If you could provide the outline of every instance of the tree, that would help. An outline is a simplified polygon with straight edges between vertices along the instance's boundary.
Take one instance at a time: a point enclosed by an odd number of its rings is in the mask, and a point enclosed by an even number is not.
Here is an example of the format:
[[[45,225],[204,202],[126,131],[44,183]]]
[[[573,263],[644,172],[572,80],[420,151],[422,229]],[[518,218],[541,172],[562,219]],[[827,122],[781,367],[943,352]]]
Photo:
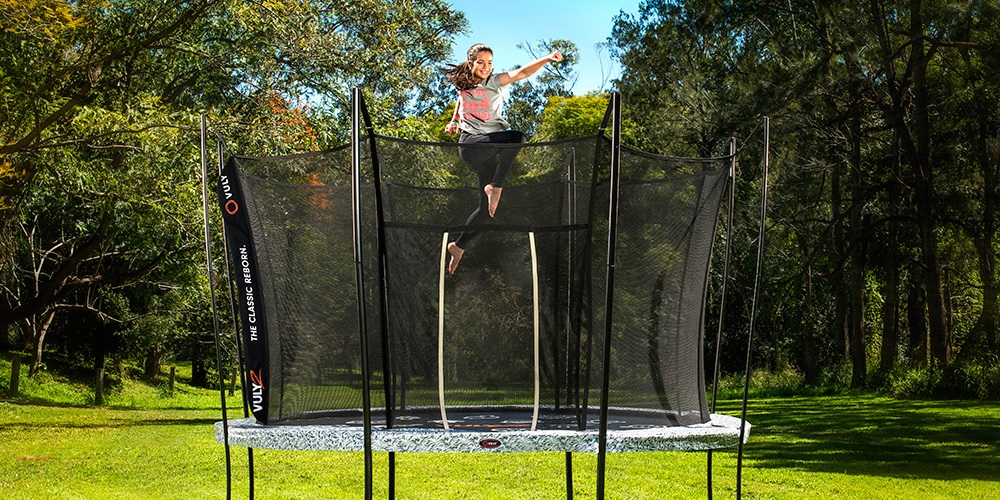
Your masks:
[[[883,371],[893,370],[898,356],[920,364],[928,351],[937,366],[949,366],[956,348],[971,357],[977,346],[996,346],[996,156],[996,2],[957,3],[926,0],[900,2],[766,3],[649,0],[641,3],[638,16],[618,15],[609,45],[625,67],[619,85],[628,105],[625,109],[650,147],[674,154],[711,154],[719,138],[737,134],[739,125],[765,113],[772,117],[772,190],[767,267],[771,291],[782,303],[763,303],[761,323],[776,326],[760,337],[762,364],[775,367],[792,358],[813,382],[849,356],[853,386],[867,385],[874,355]],[[749,177],[737,185],[749,196],[754,185]]]
[[[339,143],[347,132],[345,120],[351,86],[360,85],[377,98],[369,101],[375,117],[387,121],[404,109],[414,89],[426,86],[432,66],[448,52],[450,37],[464,26],[464,19],[442,2],[397,2],[358,0],[330,5],[309,0],[290,0],[253,4],[232,0],[161,1],[133,0],[88,1],[34,0],[26,2],[0,1],[0,56],[3,121],[0,130],[0,223],[5,259],[0,268],[0,331],[13,321],[26,326],[34,354],[33,371],[38,369],[48,328],[59,311],[86,311],[127,330],[157,306],[152,297],[195,286],[202,246],[197,126],[199,112],[210,114],[214,131],[228,138],[230,147],[265,152],[304,151]]]
[[[554,96],[549,98],[543,112],[543,116],[536,135],[539,141],[552,141],[569,138],[587,136],[597,133],[607,109],[609,97],[604,94],[592,93],[585,96],[573,97]]]
[[[740,122],[738,114],[744,112],[745,101],[736,78],[744,65],[761,62],[745,60],[755,55],[757,40],[753,38],[737,41],[737,34],[746,27],[732,24],[733,20],[726,17],[727,9],[717,2],[673,2],[655,0],[640,3],[637,16],[623,13],[616,17],[610,40],[611,53],[620,60],[623,70],[617,85],[625,103],[623,114],[634,122],[639,129],[636,135],[643,139],[642,149],[678,155],[711,156],[718,153],[732,124]]]
[[[571,40],[540,40],[533,47],[526,43],[518,44],[518,48],[524,50],[533,59],[541,58],[554,50],[560,50],[563,55],[563,61],[547,64],[537,76],[511,85],[504,115],[514,129],[522,131],[530,137],[534,135],[542,119],[542,113],[548,99],[555,96],[568,97],[572,95],[572,88],[577,79],[574,67],[578,60],[578,49]]]

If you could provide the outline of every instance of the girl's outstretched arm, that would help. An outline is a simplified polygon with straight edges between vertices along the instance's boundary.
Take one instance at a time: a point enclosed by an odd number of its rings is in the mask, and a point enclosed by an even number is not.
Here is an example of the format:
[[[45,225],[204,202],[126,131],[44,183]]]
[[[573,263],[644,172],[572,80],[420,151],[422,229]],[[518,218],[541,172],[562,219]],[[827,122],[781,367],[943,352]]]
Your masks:
[[[525,79],[534,74],[549,62],[557,62],[562,60],[562,54],[557,50],[550,54],[535,61],[500,75],[500,83],[505,86],[511,83]]]

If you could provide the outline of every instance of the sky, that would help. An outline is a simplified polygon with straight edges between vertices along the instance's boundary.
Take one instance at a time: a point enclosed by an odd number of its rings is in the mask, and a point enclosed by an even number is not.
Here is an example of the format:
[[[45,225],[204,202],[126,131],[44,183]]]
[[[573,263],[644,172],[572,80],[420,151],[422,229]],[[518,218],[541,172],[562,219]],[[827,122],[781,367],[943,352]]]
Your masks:
[[[607,49],[598,50],[594,45],[606,41],[611,33],[614,17],[621,12],[632,14],[637,13],[639,0],[620,2],[609,0],[504,0],[500,1],[466,0],[455,0],[450,2],[455,10],[463,12],[468,23],[468,33],[458,36],[453,46],[453,63],[465,62],[467,49],[474,43],[485,43],[493,49],[495,71],[504,70],[533,61],[529,53],[516,47],[519,42],[534,47],[539,40],[568,39],[578,46],[579,60],[575,68],[579,76],[573,91],[578,96],[593,90],[609,90],[611,79],[619,76],[620,68],[613,62]]]

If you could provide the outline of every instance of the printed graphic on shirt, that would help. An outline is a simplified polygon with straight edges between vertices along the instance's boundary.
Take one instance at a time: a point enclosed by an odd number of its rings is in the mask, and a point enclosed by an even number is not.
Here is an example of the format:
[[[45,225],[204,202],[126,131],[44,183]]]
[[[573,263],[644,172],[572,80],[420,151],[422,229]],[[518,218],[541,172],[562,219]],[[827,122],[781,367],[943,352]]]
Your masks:
[[[489,96],[486,89],[472,89],[461,92],[461,106],[463,118],[467,120],[472,120],[489,121],[491,117]]]

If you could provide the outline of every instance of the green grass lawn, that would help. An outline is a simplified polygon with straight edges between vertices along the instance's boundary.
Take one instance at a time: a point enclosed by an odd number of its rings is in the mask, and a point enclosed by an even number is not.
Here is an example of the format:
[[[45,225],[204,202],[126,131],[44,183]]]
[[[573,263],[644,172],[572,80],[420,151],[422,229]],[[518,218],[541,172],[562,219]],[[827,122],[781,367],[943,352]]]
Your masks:
[[[745,452],[743,491],[744,498],[922,498],[997,498],[1000,476],[1000,402],[907,401],[864,395],[754,398],[748,414],[754,428]],[[214,442],[212,424],[220,418],[218,393],[180,385],[172,395],[161,387],[127,383],[107,397],[108,405],[100,409],[69,402],[42,403],[37,397],[0,401],[0,499],[29,499],[160,499],[225,498],[226,486],[224,447]],[[397,497],[401,499],[565,499],[564,455],[557,453],[503,454],[397,454]],[[347,499],[363,497],[363,456],[359,453],[254,450],[256,495],[260,499]],[[628,499],[705,498],[705,453],[635,453],[608,455],[608,498]],[[715,498],[733,498],[735,486],[735,450],[715,453]],[[579,454],[574,457],[575,498],[594,498],[595,455]],[[247,449],[233,448],[233,498],[247,498]],[[387,455],[375,454],[375,497],[386,498]],[[721,413],[738,414],[738,401],[726,400],[719,405]],[[233,399],[231,417],[242,416]],[[65,399],[80,391],[56,391]]]

